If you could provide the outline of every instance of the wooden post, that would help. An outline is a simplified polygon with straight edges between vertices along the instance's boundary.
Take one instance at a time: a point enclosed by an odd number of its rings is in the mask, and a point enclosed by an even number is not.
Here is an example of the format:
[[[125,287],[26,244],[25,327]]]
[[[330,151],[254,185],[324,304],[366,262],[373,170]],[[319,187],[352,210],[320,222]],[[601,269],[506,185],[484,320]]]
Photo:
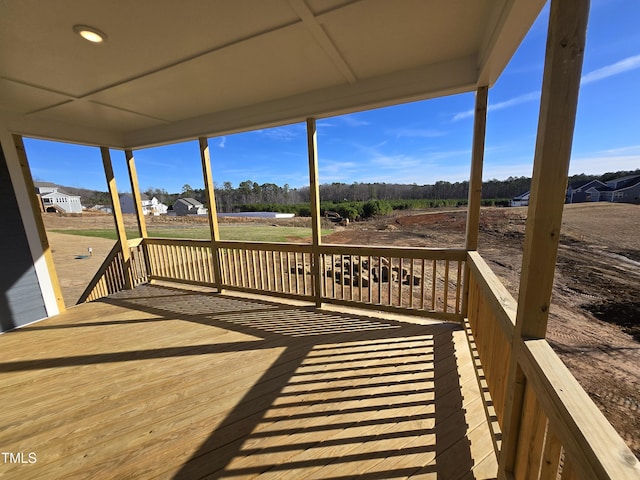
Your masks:
[[[108,147],[100,147],[107,184],[112,204],[112,208],[118,239],[122,252],[124,268],[124,280],[126,289],[132,289],[131,266],[130,253],[128,245],[122,213],[119,200],[115,177],[113,171],[110,153]]]
[[[468,197],[465,243],[465,248],[468,252],[477,250],[479,233],[480,213],[482,186],[482,180],[485,140],[488,96],[488,86],[481,86],[476,90],[474,123],[471,166]],[[462,311],[463,317],[467,317],[469,288],[468,284],[470,271],[465,264],[464,277],[464,288],[462,300]]]
[[[12,137],[25,185],[28,191],[28,195],[39,239],[43,257],[48,271],[57,308],[60,313],[65,311],[65,305],[54,263],[51,249],[47,237],[46,232],[42,218],[42,205],[38,198],[28,162],[28,160],[22,137],[14,134]]]
[[[133,153],[131,150],[125,150],[125,154],[131,187],[132,195],[135,207],[135,211],[138,224],[138,230],[141,238],[147,238],[148,236],[145,219],[142,206],[142,202],[136,168]]]
[[[508,399],[505,408],[505,418],[504,433],[499,465],[499,478],[507,478],[513,473],[521,418],[530,414],[523,411],[523,399],[526,379],[519,365],[522,339],[545,338],[566,189],[571,149],[583,59],[589,4],[588,0],[551,0],[551,6],[537,139],[534,161],[532,186],[527,220],[514,340],[507,382]]]
[[[215,195],[211,166],[210,155],[208,140],[206,137],[199,137],[200,154],[202,165],[204,182],[208,205],[208,216],[210,229],[212,256],[214,275],[214,281],[218,292],[222,293],[223,288],[219,250],[218,243],[220,240]]]
[[[468,202],[466,225],[466,237],[465,246],[466,250],[476,251],[478,244],[479,228],[483,165],[485,140],[488,94],[488,86],[483,86],[478,88],[476,94],[471,168],[469,185]]]
[[[125,150],[125,154],[130,182],[133,201],[134,202],[139,234],[143,240],[142,247],[143,258],[147,275],[147,279],[151,272],[151,264],[149,260],[148,246],[144,241],[148,236],[145,218],[142,206],[142,201],[137,173],[133,153],[131,150]]]
[[[314,295],[316,300],[316,307],[321,308],[322,291],[320,265],[321,226],[319,185],[318,180],[317,140],[316,122],[314,118],[307,118],[307,138],[309,167],[310,189],[310,206],[312,218],[312,241],[313,261],[312,270]]]

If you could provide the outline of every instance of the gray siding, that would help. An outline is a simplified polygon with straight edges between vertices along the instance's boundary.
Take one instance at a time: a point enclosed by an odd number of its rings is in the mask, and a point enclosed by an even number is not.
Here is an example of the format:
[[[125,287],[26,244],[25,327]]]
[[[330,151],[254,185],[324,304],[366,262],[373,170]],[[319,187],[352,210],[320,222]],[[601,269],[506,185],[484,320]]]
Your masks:
[[[623,196],[621,197],[616,197],[614,193],[613,202],[638,203],[640,203],[640,183],[630,187],[628,187],[622,190]]]
[[[46,317],[46,310],[35,271],[23,224],[18,209],[18,204],[9,174],[5,157],[0,147],[0,204],[2,208],[0,215],[0,251],[3,255],[0,273],[0,331],[6,331],[42,318]]]

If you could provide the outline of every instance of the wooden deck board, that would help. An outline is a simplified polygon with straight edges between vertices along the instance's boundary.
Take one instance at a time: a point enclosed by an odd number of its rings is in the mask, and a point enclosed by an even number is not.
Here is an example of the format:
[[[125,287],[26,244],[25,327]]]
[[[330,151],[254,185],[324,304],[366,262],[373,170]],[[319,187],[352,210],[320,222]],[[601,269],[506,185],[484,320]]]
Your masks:
[[[0,443],[6,452],[36,452],[36,464],[0,464],[1,478],[256,478],[265,479],[318,478],[434,478],[439,475],[448,478],[492,478],[495,474],[495,458],[464,333],[456,324],[416,322],[321,310],[286,304],[148,285],[96,302],[75,307],[58,316],[0,337],[0,402],[9,407],[0,412]]]

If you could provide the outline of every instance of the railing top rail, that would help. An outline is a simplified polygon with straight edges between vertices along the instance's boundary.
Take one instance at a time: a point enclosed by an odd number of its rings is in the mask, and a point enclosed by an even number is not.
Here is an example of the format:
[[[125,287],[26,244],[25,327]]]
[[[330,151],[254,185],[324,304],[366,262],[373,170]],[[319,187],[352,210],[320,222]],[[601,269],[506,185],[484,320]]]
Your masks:
[[[625,479],[640,479],[640,463],[604,416],[553,350],[545,339],[525,341],[521,343],[523,356],[521,366],[528,380],[536,391],[538,400],[565,449],[574,460],[574,467],[584,470],[581,478],[596,478]]]
[[[207,239],[194,239],[172,238],[160,238],[156,237],[152,238],[148,237],[143,240],[143,243],[149,245],[193,245],[206,246],[211,244],[211,240]]]
[[[254,250],[290,252],[300,252],[311,253],[313,248],[311,244],[283,242],[268,242],[246,241],[227,240],[217,241],[216,243],[219,248],[241,249],[244,248],[248,250]]]
[[[323,244],[319,246],[320,253],[335,254],[349,254],[362,255],[385,256],[420,259],[447,260],[465,260],[467,252],[464,248],[434,248],[412,247],[399,247],[363,245]]]
[[[485,299],[490,302],[499,324],[508,342],[511,343],[514,337],[517,308],[517,302],[498,278],[478,252],[474,251],[470,251],[467,256],[468,260],[467,263],[474,278],[485,294]]]

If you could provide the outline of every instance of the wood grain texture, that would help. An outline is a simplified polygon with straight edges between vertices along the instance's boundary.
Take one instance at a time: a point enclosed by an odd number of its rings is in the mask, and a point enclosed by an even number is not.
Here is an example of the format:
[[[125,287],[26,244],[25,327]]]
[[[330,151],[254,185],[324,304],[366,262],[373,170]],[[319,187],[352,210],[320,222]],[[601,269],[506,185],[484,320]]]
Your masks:
[[[497,468],[465,334],[457,324],[393,319],[383,315],[364,316],[273,302],[146,284],[99,301],[73,307],[63,314],[0,337],[0,399],[7,407],[0,412],[0,441],[6,451],[37,452],[37,463],[29,465],[2,465],[0,473],[11,477],[48,478],[328,478],[348,475],[366,478],[424,477],[453,478],[493,478]]]

